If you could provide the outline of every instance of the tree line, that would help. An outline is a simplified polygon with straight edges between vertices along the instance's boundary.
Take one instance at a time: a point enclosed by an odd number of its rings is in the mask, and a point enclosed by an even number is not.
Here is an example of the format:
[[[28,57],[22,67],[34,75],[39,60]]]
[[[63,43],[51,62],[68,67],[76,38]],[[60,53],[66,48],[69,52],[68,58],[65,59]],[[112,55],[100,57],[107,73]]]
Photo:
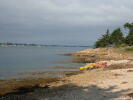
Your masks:
[[[107,29],[106,33],[103,35],[96,41],[95,46],[96,48],[100,47],[115,46],[122,45],[123,44],[131,46],[133,45],[133,23],[126,23],[123,25],[125,29],[128,29],[128,33],[125,37],[124,34],[120,28],[115,29],[111,34],[109,31],[109,29]]]

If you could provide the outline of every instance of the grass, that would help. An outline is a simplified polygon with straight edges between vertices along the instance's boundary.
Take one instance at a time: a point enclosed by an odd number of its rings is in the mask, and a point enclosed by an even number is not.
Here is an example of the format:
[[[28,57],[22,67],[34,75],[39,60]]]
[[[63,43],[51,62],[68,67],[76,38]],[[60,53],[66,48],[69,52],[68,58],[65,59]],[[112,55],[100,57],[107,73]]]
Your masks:
[[[125,53],[132,53],[133,51],[133,46],[127,46],[123,47],[120,47],[116,48],[118,52]]]
[[[129,52],[133,52],[133,46],[132,46],[125,48],[125,51]]]

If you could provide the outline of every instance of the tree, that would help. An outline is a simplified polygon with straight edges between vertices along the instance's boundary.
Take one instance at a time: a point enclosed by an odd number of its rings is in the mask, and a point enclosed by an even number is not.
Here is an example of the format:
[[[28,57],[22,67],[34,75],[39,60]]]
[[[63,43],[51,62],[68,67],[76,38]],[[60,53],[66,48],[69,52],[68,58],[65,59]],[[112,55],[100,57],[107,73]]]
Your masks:
[[[115,29],[110,35],[109,30],[107,30],[106,34],[102,35],[102,37],[97,40],[95,44],[96,49],[98,47],[104,47],[112,45],[114,46],[123,44],[127,43],[125,44],[131,46],[133,45],[133,23],[125,23],[124,26],[125,29],[126,27],[129,31],[127,36],[125,38],[123,34],[123,33],[120,28]]]
[[[103,36],[102,34],[102,37],[97,40],[99,41],[96,41],[95,46],[96,48],[101,47],[105,47],[110,45],[110,36],[108,28],[106,32]]]
[[[124,27],[128,29],[129,31],[129,32],[126,38],[125,39],[125,43],[131,46],[132,44],[133,46],[133,23],[127,23],[123,25],[125,26]]]
[[[124,28],[128,28],[130,32],[131,31],[133,30],[133,23],[125,23],[124,26]]]
[[[118,28],[114,30],[110,36],[110,40],[112,45],[119,45],[123,43],[124,41],[124,36],[120,28]]]

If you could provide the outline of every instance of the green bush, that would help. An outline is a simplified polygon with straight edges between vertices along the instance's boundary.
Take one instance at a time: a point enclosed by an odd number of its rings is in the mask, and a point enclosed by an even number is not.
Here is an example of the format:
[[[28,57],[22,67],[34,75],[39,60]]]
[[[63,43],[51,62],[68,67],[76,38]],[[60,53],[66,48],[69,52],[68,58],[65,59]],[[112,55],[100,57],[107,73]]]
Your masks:
[[[124,43],[124,37],[122,32],[120,28],[118,28],[114,30],[110,36],[110,40],[112,45],[122,45],[120,44]]]
[[[124,23],[124,28],[127,28],[129,31],[128,35],[124,37],[123,33],[120,28],[115,29],[110,35],[109,30],[107,30],[107,32],[98,39],[95,44],[95,48],[102,47],[113,46],[117,47],[121,47],[123,45],[124,46],[125,45],[132,46],[133,44],[133,23],[126,23],[125,25]]]
[[[99,41],[96,41],[95,46],[96,48],[101,47],[105,47],[110,45],[110,37],[109,30],[107,30],[106,34],[102,35],[102,37],[97,40]]]

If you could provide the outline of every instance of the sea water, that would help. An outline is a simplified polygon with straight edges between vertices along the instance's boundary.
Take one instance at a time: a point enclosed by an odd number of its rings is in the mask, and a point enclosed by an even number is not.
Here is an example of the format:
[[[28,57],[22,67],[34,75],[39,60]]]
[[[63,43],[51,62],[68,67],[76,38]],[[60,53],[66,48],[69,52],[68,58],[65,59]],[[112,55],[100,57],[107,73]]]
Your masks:
[[[89,48],[87,47],[64,47],[48,46],[44,47],[46,46],[39,47],[35,46],[19,46],[15,47],[0,47],[0,79],[12,78],[21,77],[23,76],[17,73],[28,72],[37,72],[54,71],[64,71],[77,70],[75,69],[58,69],[54,66],[79,66],[81,65],[74,63],[68,61],[72,58],[69,56],[59,56],[58,54],[70,53],[85,49]],[[62,62],[67,62],[65,63],[60,63]]]

